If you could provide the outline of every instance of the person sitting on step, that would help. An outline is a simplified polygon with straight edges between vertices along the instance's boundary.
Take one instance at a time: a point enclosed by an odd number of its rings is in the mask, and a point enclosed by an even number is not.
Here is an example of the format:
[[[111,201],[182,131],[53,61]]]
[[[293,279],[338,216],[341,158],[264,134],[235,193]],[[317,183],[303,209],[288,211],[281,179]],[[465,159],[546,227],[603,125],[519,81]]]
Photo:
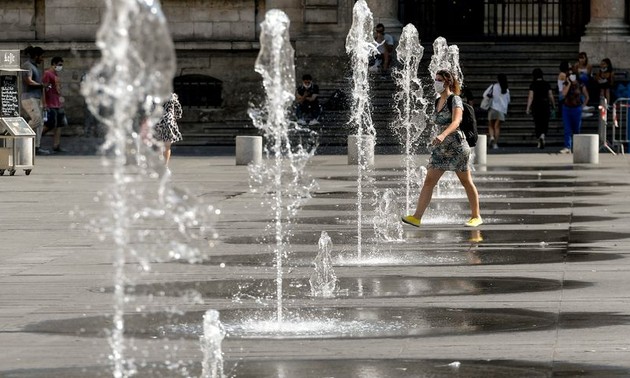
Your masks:
[[[318,85],[313,83],[312,75],[308,74],[304,74],[302,78],[302,84],[297,88],[296,95],[297,104],[296,111],[296,116],[300,125],[319,125],[319,117],[321,113],[321,109],[318,98],[319,96],[319,89]]]

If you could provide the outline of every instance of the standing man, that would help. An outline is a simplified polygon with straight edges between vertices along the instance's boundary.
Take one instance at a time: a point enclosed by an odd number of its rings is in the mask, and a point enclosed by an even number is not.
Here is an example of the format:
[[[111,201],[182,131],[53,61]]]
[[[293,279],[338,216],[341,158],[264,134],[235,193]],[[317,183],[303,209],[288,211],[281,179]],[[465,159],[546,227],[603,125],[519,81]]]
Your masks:
[[[56,56],[51,59],[51,65],[44,73],[42,82],[45,88],[45,111],[47,111],[47,120],[45,123],[42,134],[45,135],[49,130],[54,130],[53,141],[53,151],[58,152],[68,152],[60,147],[61,128],[67,125],[67,120],[63,106],[64,99],[62,98],[61,83],[58,74],[63,70],[63,58]]]
[[[50,151],[40,148],[41,139],[43,128],[43,110],[42,103],[43,91],[42,76],[40,71],[36,65],[43,63],[43,48],[30,46],[24,50],[28,58],[22,66],[25,71],[22,76],[23,84],[23,92],[21,98],[21,103],[22,107],[29,117],[29,125],[36,132],[35,144],[36,148],[35,153],[38,155],[49,155]]]

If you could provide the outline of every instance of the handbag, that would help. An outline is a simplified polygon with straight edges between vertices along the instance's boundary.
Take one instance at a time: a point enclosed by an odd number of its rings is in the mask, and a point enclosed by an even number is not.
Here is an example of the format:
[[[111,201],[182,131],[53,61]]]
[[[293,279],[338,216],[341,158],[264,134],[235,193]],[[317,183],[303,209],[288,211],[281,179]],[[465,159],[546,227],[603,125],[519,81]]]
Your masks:
[[[492,104],[492,98],[485,96],[484,96],[481,102],[480,107],[482,109],[487,111],[488,110],[489,110]]]
[[[484,110],[489,110],[492,104],[492,91],[490,90],[493,86],[492,84],[484,93],[484,95],[480,105],[480,108]],[[488,95],[485,94],[488,93]]]

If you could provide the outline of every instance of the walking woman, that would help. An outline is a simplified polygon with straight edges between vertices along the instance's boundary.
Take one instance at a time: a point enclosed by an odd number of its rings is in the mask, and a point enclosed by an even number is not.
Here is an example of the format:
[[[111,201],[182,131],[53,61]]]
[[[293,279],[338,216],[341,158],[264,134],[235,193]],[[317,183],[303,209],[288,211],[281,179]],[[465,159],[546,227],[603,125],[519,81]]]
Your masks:
[[[183,140],[176,120],[182,118],[182,108],[177,95],[178,94],[172,93],[168,100],[163,105],[163,113],[161,118],[154,128],[154,136],[156,140],[163,142],[163,154],[165,165],[168,167],[171,154],[171,144],[178,141]]]
[[[403,222],[418,228],[421,224],[421,219],[432,198],[434,188],[445,171],[454,171],[465,189],[471,211],[471,217],[464,226],[477,227],[483,223],[480,215],[479,200],[477,189],[472,179],[469,161],[471,150],[459,125],[462,119],[463,109],[462,101],[459,96],[460,86],[456,78],[448,70],[441,70],[436,73],[434,84],[434,88],[439,97],[434,115],[434,121],[439,133],[432,142],[432,149],[425,179],[419,196],[414,214],[401,217]]]
[[[544,80],[541,68],[535,68],[532,73],[533,79],[529,87],[529,91],[526,110],[526,114],[532,114],[535,126],[535,134],[538,141],[538,149],[544,149],[545,145],[545,136],[548,130],[550,115],[551,115],[550,108],[551,106],[555,112],[556,106],[554,96],[549,83]]]
[[[492,104],[488,113],[489,129],[489,142],[493,149],[497,149],[500,132],[501,122],[505,121],[510,101],[510,95],[507,78],[505,74],[498,74],[497,78],[498,82],[492,85],[484,92],[484,97],[492,97]]]

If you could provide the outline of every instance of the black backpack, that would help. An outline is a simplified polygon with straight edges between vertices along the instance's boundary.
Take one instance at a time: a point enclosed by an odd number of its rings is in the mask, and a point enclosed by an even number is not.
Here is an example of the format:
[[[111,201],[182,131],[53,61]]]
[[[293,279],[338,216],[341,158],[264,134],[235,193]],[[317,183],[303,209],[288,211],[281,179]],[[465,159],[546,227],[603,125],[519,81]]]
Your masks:
[[[474,109],[471,105],[466,102],[462,101],[463,105],[463,109],[462,120],[459,127],[464,133],[466,139],[470,147],[474,147],[478,139],[477,123]],[[447,105],[452,112],[452,101],[453,95],[450,95],[447,100]],[[439,99],[439,97],[436,101],[436,110]]]
[[[346,94],[342,90],[338,89],[333,93],[328,100],[324,105],[324,109],[329,110],[346,110],[348,106],[347,101]]]

